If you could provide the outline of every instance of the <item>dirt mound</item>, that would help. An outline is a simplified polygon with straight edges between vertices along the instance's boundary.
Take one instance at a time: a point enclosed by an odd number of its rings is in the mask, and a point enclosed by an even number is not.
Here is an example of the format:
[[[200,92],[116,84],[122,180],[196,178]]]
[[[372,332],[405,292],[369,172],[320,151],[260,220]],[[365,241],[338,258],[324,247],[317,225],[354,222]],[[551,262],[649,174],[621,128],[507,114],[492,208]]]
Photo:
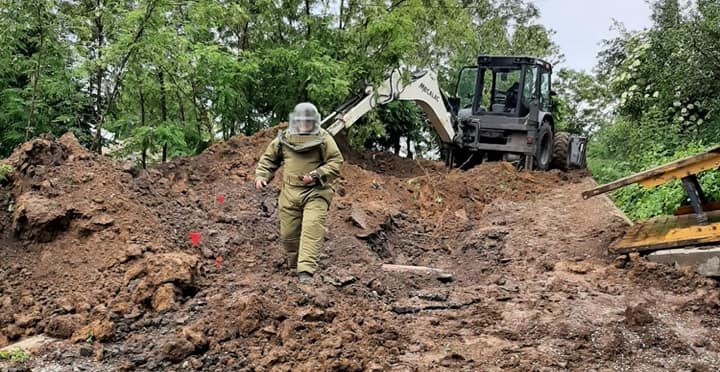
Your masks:
[[[485,164],[466,172],[445,170],[439,163],[401,159],[385,154],[357,154],[350,156],[337,183],[320,270],[312,286],[301,285],[285,268],[277,232],[277,180],[261,193],[253,190],[253,169],[260,155],[276,133],[276,128],[216,144],[196,157],[179,159],[142,171],[86,151],[69,135],[56,141],[45,137],[24,144],[7,160],[15,170],[1,192],[0,228],[0,346],[28,335],[42,333],[66,339],[28,363],[32,367],[53,369],[124,370],[349,370],[506,369],[515,370],[608,368],[613,369],[682,370],[718,364],[716,317],[718,291],[714,283],[633,257],[620,264],[606,256],[606,247],[619,233],[623,224],[598,200],[583,201],[578,194],[590,184],[581,174],[521,172],[504,163]],[[452,274],[450,282],[428,273],[382,271],[381,264],[431,266]],[[196,247],[188,236],[190,232],[199,240]]]
[[[26,143],[14,152],[8,160],[15,170],[10,176],[11,188],[0,216],[2,255],[2,295],[4,299],[0,329],[18,326],[20,331],[8,332],[7,342],[22,336],[46,331],[57,336],[69,337],[73,331],[85,326],[94,318],[104,319],[102,307],[119,292],[125,270],[122,264],[146,251],[166,251],[164,236],[156,234],[160,227],[154,213],[136,201],[132,188],[134,181],[127,168],[92,153],[81,147],[72,135],[68,134],[56,141],[45,138]],[[10,322],[7,314],[30,314],[40,320],[21,324]],[[70,323],[54,319],[69,314]]]

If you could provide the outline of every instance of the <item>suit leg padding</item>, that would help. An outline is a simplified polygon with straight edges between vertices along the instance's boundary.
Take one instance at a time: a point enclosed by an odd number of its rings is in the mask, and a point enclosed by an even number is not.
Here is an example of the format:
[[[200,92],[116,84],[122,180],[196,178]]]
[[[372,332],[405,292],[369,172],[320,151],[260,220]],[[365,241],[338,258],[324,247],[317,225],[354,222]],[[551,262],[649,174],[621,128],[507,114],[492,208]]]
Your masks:
[[[302,223],[297,270],[313,273],[317,270],[320,255],[322,251],[325,229],[325,222],[328,211],[328,204],[325,199],[318,197],[310,200],[304,205],[302,217]]]

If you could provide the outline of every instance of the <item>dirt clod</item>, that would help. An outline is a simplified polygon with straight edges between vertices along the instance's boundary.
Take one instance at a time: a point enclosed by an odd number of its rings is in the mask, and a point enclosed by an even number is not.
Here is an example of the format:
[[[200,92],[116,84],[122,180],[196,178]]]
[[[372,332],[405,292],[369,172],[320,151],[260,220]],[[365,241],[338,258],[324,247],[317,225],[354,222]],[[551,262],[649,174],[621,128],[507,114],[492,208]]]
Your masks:
[[[46,327],[45,332],[48,336],[59,338],[69,338],[79,329],[85,325],[86,318],[79,314],[72,314],[68,315],[62,315],[51,318]]]
[[[175,294],[176,290],[174,284],[170,283],[165,283],[160,286],[155,292],[152,299],[151,305],[154,311],[165,311],[173,308],[176,304]]]
[[[184,338],[178,337],[174,337],[164,342],[159,359],[164,360],[168,360],[174,362],[182,361],[184,359],[195,351],[195,346],[188,340]]]
[[[115,330],[115,325],[112,321],[106,320],[96,320],[74,332],[70,341],[77,343],[78,342],[96,341],[103,342],[108,340],[113,337]]]
[[[653,317],[649,312],[645,304],[639,304],[641,305],[627,307],[624,314],[625,318],[625,323],[629,326],[634,327],[638,327],[646,325],[653,323]]]

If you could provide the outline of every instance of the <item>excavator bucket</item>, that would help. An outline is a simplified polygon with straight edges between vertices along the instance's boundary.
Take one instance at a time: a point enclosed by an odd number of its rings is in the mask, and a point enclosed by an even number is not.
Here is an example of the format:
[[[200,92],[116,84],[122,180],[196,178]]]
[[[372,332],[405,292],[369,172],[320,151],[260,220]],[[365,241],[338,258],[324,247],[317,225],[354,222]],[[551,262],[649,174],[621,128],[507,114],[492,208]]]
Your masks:
[[[698,173],[720,167],[720,146],[700,154],[671,162],[649,170],[594,188],[583,193],[585,199],[629,185],[636,184],[649,188],[674,180],[680,180],[683,188],[688,195],[689,205],[679,207],[672,216],[661,216],[645,221],[641,221],[630,227],[624,236],[610,247],[611,252],[622,254],[632,252],[646,252],[693,246],[700,246],[720,243],[720,203],[708,200],[697,179]],[[692,251],[685,252],[692,256]],[[707,250],[699,253],[706,254]]]

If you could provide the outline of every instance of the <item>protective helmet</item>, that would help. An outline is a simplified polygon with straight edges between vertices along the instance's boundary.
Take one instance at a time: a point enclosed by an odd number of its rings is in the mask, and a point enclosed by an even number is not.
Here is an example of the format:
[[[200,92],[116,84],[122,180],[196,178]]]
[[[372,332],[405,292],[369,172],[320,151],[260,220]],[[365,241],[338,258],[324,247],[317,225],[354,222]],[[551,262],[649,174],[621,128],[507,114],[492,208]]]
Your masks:
[[[320,126],[321,118],[316,106],[311,103],[304,102],[295,106],[294,111],[290,114],[290,118],[288,132],[290,134],[314,134],[319,130]]]

